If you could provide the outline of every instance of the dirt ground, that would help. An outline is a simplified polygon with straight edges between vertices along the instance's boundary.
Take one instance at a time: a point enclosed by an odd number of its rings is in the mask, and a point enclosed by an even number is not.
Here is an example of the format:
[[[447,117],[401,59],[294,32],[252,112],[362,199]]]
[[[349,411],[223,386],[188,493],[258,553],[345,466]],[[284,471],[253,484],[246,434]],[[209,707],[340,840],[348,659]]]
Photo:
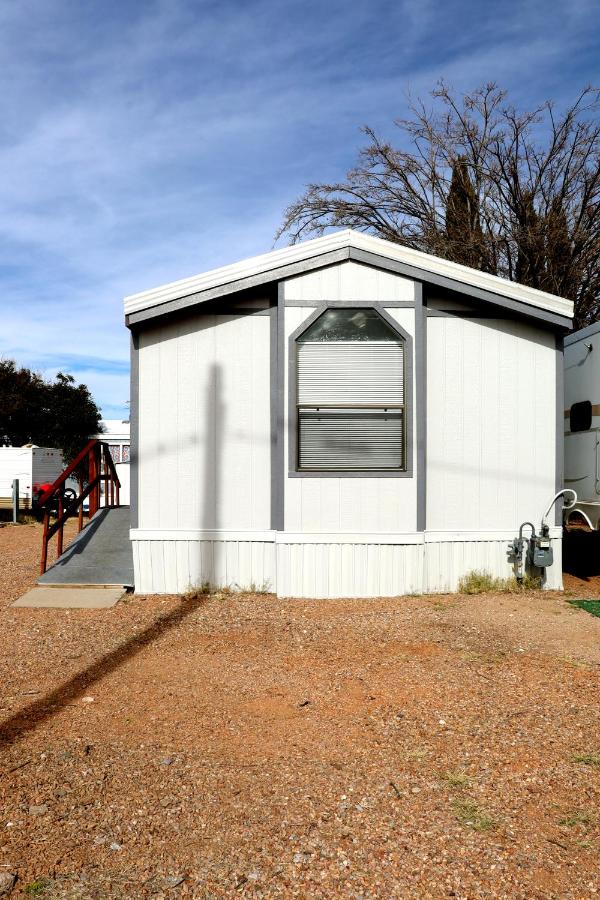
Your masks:
[[[600,596],[598,580],[567,576],[568,595],[544,593],[414,597],[363,601],[280,601],[268,595],[214,595],[196,598],[134,596],[109,611],[17,610],[7,605],[34,582],[40,543],[39,526],[5,526],[0,531],[0,872],[19,875],[13,896],[99,898],[178,897],[523,898],[588,898],[600,893],[600,619],[568,605],[568,596]]]

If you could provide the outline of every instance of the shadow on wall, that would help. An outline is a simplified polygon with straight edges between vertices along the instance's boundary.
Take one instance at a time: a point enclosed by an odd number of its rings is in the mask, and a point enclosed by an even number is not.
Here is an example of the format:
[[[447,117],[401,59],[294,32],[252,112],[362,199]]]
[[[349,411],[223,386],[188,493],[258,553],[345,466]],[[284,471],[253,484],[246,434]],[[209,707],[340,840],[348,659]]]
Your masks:
[[[600,575],[600,531],[592,531],[582,528],[563,529],[563,571],[585,580],[591,577]]]
[[[201,527],[206,530],[216,530],[220,527],[219,504],[221,493],[222,470],[226,411],[222,396],[223,371],[220,365],[214,363],[209,368],[208,381],[206,391],[206,407],[208,411],[206,425],[206,442],[204,460]],[[215,583],[217,572],[224,568],[224,549],[221,543],[206,544],[207,549],[212,548],[212,554],[208,555],[202,553],[202,544],[198,543],[199,560],[198,571],[202,572],[201,581]]]

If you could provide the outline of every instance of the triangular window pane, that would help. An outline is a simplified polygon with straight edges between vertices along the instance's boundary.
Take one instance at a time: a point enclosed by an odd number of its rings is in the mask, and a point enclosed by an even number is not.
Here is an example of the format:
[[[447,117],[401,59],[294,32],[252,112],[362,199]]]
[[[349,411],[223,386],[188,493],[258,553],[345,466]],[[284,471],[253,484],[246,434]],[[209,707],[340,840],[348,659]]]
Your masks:
[[[329,308],[297,339],[301,342],[358,341],[400,341],[399,336],[378,314],[374,309],[366,308]]]

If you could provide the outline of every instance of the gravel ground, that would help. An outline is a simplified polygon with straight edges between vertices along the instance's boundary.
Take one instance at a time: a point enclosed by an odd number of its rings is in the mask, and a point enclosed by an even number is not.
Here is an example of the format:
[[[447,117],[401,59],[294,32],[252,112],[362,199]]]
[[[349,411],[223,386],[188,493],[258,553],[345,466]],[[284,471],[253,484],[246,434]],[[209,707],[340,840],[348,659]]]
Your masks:
[[[83,611],[12,609],[6,605],[34,582],[41,534],[38,526],[0,527],[0,685],[0,872],[19,875],[12,896],[95,898],[260,896],[382,898],[588,898],[600,893],[600,715],[597,686],[600,662],[600,620],[569,606],[564,595],[544,593],[419,597],[363,601],[280,601],[268,595],[213,595],[206,597],[131,597],[111,610]],[[600,596],[598,581],[569,578],[571,596]]]

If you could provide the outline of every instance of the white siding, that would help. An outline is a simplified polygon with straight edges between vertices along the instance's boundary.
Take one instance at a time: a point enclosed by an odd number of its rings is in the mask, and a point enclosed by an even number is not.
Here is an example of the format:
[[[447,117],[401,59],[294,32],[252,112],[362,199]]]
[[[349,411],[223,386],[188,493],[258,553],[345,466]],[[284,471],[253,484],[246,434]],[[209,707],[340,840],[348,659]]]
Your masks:
[[[285,281],[284,294],[285,300],[300,300],[306,302],[314,301],[316,306],[331,300],[348,302],[355,301],[388,302],[413,301],[415,297],[414,281],[398,275],[354,262],[348,261],[292,278]]]
[[[132,542],[136,593],[180,593],[207,584],[213,587],[227,587],[237,590],[262,590],[275,591],[275,542],[247,540],[218,541],[190,539],[185,536],[169,540],[147,540],[134,538]]]
[[[196,315],[182,323],[174,323],[143,332],[140,338],[139,455],[139,527],[144,528],[203,528],[264,529],[270,527],[270,389],[269,316],[233,316]]]
[[[517,322],[429,317],[427,324],[428,374],[427,379],[427,528],[433,530],[467,530],[516,528],[528,518],[537,523],[555,491],[556,387],[556,357],[554,334]]]
[[[413,448],[413,477],[308,477],[290,477],[288,469],[289,417],[294,421],[295,411],[288,406],[289,337],[314,311],[313,307],[290,307],[285,308],[285,462],[285,500],[284,531],[301,532],[408,532],[416,529],[416,455]],[[352,263],[342,263],[324,270],[295,278],[285,283],[285,298],[308,300],[309,294],[319,305],[326,301],[393,301],[414,299],[414,283],[405,278]],[[390,308],[385,311],[393,318],[414,338],[414,308]],[[412,375],[413,395],[406,398],[413,421],[413,445],[415,416],[414,403],[414,369]]]

